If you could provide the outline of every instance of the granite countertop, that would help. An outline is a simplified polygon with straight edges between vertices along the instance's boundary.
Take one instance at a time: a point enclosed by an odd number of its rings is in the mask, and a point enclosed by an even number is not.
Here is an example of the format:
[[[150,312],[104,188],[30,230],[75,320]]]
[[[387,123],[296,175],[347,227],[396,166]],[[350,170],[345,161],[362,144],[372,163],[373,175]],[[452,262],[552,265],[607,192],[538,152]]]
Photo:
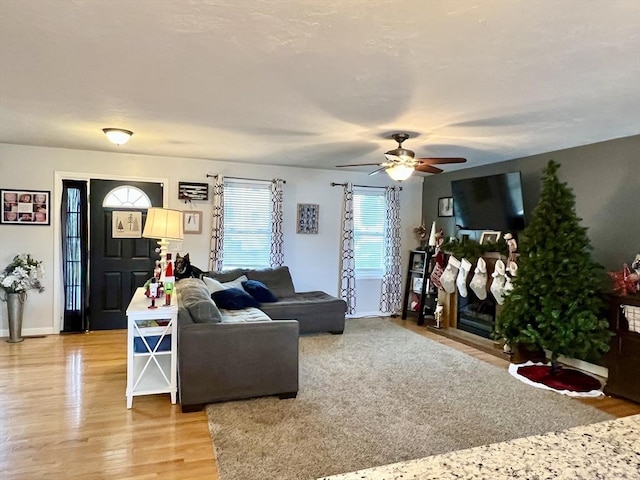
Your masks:
[[[476,480],[485,479],[489,480],[512,479],[535,480],[558,479],[609,479],[613,480],[640,479],[640,414],[614,420],[493,444],[448,453],[349,473],[321,478],[325,480],[445,480],[453,479]]]

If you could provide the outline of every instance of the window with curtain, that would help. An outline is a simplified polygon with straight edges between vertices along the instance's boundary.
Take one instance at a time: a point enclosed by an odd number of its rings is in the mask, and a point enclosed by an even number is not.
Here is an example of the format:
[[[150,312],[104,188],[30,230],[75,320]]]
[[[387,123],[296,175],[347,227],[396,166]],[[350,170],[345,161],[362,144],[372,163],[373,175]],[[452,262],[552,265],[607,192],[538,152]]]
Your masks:
[[[224,235],[223,268],[228,269],[242,267],[265,268],[270,266],[272,219],[271,182],[266,182],[245,180],[225,179],[224,184]]]
[[[88,328],[87,320],[86,301],[88,281],[88,218],[87,181],[63,180],[63,189],[61,207],[62,263],[62,270],[64,286],[64,305],[63,332],[82,332]]]
[[[384,189],[354,189],[353,198],[354,220],[354,240],[355,270],[356,278],[382,278],[384,271],[384,232],[386,213],[386,201]]]

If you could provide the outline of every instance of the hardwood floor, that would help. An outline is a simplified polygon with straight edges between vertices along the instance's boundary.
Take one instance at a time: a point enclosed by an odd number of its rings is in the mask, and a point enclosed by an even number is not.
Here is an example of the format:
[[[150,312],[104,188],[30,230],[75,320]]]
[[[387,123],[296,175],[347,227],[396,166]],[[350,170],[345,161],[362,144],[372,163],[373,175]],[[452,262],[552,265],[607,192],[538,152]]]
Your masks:
[[[21,344],[9,344],[0,339],[0,477],[7,480],[40,478],[57,479],[196,479],[219,480],[205,412],[182,414],[179,405],[171,405],[168,394],[134,398],[132,410],[126,410],[126,330],[72,335],[54,335],[38,338],[28,338]],[[506,359],[434,333],[409,321],[391,319],[396,323],[429,338],[502,368],[509,364]],[[640,413],[640,406],[623,400],[605,397],[584,402],[619,417]]]
[[[0,340],[0,477],[4,479],[33,479],[37,478],[60,479],[218,479],[205,412],[182,414],[179,405],[171,405],[169,394],[135,397],[132,410],[126,410],[126,330],[72,335],[53,335],[42,338],[28,338],[20,344],[9,344]]]

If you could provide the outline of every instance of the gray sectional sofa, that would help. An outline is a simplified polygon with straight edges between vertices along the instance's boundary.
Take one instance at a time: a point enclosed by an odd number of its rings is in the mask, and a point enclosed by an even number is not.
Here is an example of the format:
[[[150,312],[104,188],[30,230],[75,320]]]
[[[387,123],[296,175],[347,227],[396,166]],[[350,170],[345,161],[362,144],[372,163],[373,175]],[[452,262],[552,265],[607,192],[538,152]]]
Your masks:
[[[338,334],[344,331],[346,303],[323,292],[310,292],[296,293],[287,266],[274,269],[256,270],[245,269],[207,275],[222,283],[230,282],[243,275],[266,285],[276,298],[276,302],[259,304],[258,308],[252,307],[230,310],[219,308],[212,299],[211,292],[204,280],[193,278],[182,279],[176,283],[176,296],[178,307],[178,378],[179,398],[183,411],[200,410],[207,403],[272,395],[288,398],[295,397],[298,390],[298,349],[299,333],[326,332]]]

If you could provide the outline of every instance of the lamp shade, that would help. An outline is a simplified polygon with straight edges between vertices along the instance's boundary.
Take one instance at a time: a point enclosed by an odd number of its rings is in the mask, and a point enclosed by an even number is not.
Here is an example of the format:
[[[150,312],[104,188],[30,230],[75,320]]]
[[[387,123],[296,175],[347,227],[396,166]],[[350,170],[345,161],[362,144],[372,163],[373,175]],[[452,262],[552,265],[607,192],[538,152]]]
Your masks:
[[[152,207],[148,209],[146,221],[142,236],[146,238],[152,238],[170,240],[182,240],[184,236],[183,229],[183,212],[176,210]]]
[[[415,167],[404,164],[396,164],[386,169],[386,173],[395,181],[401,181],[405,180],[410,177],[414,170]]]

